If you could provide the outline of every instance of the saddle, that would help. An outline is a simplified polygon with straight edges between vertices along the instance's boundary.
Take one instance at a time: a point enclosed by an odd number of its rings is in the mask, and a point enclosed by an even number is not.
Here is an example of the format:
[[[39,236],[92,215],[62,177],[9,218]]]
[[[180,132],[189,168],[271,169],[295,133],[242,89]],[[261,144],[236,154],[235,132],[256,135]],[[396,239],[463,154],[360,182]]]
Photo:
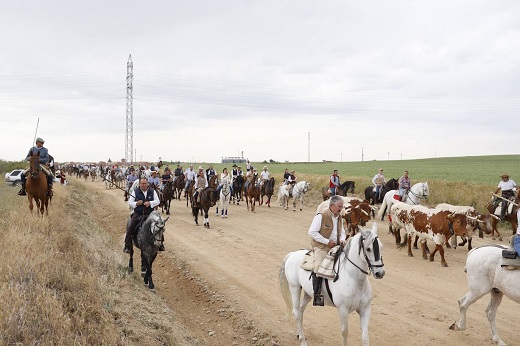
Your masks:
[[[513,244],[515,235],[514,234],[511,238],[510,242],[510,246],[507,250],[503,250],[502,253],[502,260],[501,267],[506,269],[509,270],[513,270],[520,269],[520,256],[518,256],[514,248]]]
[[[333,248],[331,248],[323,260],[315,276],[322,277],[328,279],[333,279],[336,277],[336,273],[334,270],[334,266],[338,259],[341,252],[341,247],[342,246],[338,245]],[[307,271],[312,271],[314,268],[315,260],[313,251],[309,250],[304,256],[304,258],[300,267]]]
[[[495,209],[493,214],[500,217],[501,213],[502,203],[506,202],[504,201],[500,201],[497,205]],[[513,203],[508,203],[508,206],[506,210],[506,215],[511,214],[513,213],[513,209],[514,205]],[[514,197],[509,201],[514,202]]]

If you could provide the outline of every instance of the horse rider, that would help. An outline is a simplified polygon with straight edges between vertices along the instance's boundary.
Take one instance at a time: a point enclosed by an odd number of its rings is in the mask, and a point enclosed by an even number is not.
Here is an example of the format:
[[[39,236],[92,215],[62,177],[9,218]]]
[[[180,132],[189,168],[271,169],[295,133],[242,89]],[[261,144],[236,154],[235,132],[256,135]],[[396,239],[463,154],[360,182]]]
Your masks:
[[[336,189],[339,187],[340,183],[340,179],[338,175],[338,171],[334,169],[333,173],[334,174],[330,176],[329,183],[329,188],[331,192],[331,196],[337,195],[336,194]]]
[[[164,187],[165,186],[167,182],[173,182],[173,179],[170,168],[166,167],[164,173],[161,177],[161,181],[160,190],[163,191]]]
[[[283,185],[286,185],[289,177],[290,175],[290,174],[287,168],[286,168],[284,172],[283,181]]]
[[[232,182],[234,182],[234,181],[238,175],[238,166],[235,164],[233,164],[232,169]]]
[[[404,175],[400,177],[398,181],[399,196],[401,197],[401,201],[403,202],[407,199],[406,198],[411,186],[411,182],[409,177],[408,175],[408,171],[405,170],[403,174]]]
[[[518,208],[517,213],[517,218],[518,226],[516,232],[515,239],[514,237],[513,243],[515,250],[520,257],[520,208]]]
[[[151,170],[151,176],[148,180],[148,182],[151,186],[151,187],[155,189],[159,189],[161,182],[158,176],[157,175],[157,171],[153,170],[152,172]]]
[[[246,163],[246,172],[248,172],[252,171],[253,168],[252,165],[251,165],[249,160],[247,160]]]
[[[30,149],[26,157],[26,161],[30,161],[30,157],[37,152],[39,157],[39,162],[42,170],[47,176],[47,182],[48,186],[47,195],[49,196],[53,196],[53,185],[54,177],[52,171],[48,167],[49,162],[49,158],[48,149],[42,146],[45,141],[39,136],[36,140],[36,145]],[[26,175],[30,168],[26,168],[21,174],[21,188],[17,195],[25,196],[26,194],[25,186],[26,182]]]
[[[197,176],[195,179],[194,191],[195,190],[193,198],[194,203],[199,203],[201,202],[196,199],[199,198],[200,200],[200,194],[204,189],[208,187],[208,181],[206,178],[203,167],[199,165],[199,168]]]
[[[243,172],[240,166],[238,166],[237,169],[237,175],[239,176],[243,176]]]
[[[125,244],[123,252],[128,253],[132,252],[132,239],[135,234],[143,216],[148,216],[160,202],[157,192],[153,189],[149,188],[149,184],[147,178],[141,178],[139,181],[139,187],[134,190],[129,199],[128,204],[133,210],[133,214],[131,215],[131,219],[127,226],[125,240]],[[164,244],[162,243],[159,248],[159,251],[164,251]]]
[[[501,195],[504,199],[509,200],[514,197],[514,189],[516,189],[517,185],[513,180],[509,179],[509,175],[505,173],[501,175],[502,180],[499,183],[497,188],[493,194],[498,194],[499,190],[503,193]],[[502,221],[506,215],[506,213],[509,203],[502,199],[501,215],[500,217]],[[501,199],[496,198],[494,202],[494,206],[496,209]]]
[[[382,189],[386,183],[385,177],[384,177],[382,168],[379,168],[378,172],[374,177],[372,180],[375,190],[375,198],[377,202],[380,198],[380,194],[382,190]]]
[[[262,171],[260,173],[260,185],[262,186],[270,177],[270,172],[269,174],[267,166],[264,166]]]
[[[217,194],[219,194],[223,184],[224,180],[228,180],[229,182],[231,196],[233,194],[232,183],[232,178],[229,174],[227,170],[227,168],[223,168],[223,170],[220,176],[220,182],[218,185],[216,190]]]
[[[175,182],[179,176],[183,174],[182,169],[178,163],[177,166],[175,170],[174,169],[174,174],[173,183],[175,183]]]
[[[296,183],[296,181],[295,170],[291,170],[291,171],[287,180],[287,184],[289,187],[289,196],[292,196],[292,191],[293,193],[294,186]]]
[[[206,170],[206,177],[208,181],[209,181],[211,177],[216,175],[216,174],[215,170],[214,170],[212,165],[210,165]]]
[[[190,164],[189,168],[184,172],[186,180],[185,191],[186,192],[187,192],[190,186],[191,185],[192,185],[197,174],[197,173],[193,168],[193,164]]]
[[[127,177],[127,191],[129,191],[133,184],[138,178],[134,169]]]
[[[316,275],[322,262],[329,250],[339,244],[344,247],[346,236],[343,226],[343,222],[340,213],[344,206],[342,197],[338,195],[330,197],[329,208],[323,212],[316,214],[307,233],[311,236],[311,244],[315,260],[314,269],[312,274],[314,295],[313,306],[324,306],[324,301],[321,292],[322,277]]]

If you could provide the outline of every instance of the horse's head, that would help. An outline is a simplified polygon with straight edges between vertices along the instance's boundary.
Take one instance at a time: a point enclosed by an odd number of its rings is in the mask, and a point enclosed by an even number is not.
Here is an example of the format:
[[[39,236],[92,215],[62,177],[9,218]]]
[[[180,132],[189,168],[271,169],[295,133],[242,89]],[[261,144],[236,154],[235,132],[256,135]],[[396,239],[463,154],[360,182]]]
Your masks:
[[[158,211],[153,211],[149,216],[147,222],[149,219],[150,223],[150,230],[153,236],[153,241],[155,246],[160,246],[162,242],[162,236],[163,234],[165,229],[165,225],[169,218],[170,217],[166,217],[164,220],[161,215]]]
[[[302,181],[303,185],[302,192],[303,193],[309,192],[308,191],[310,187],[310,183],[306,181]]]
[[[369,270],[373,275],[377,279],[382,279],[385,275],[383,259],[381,253],[383,246],[382,242],[378,239],[377,232],[377,224],[378,223],[374,222],[371,229],[369,228],[362,228],[360,231],[359,249],[358,254],[361,255],[361,251],[367,263]]]
[[[30,160],[30,173],[33,178],[37,178],[39,176],[41,169],[41,167],[39,161],[39,151],[34,151],[30,157],[29,162]]]
[[[427,199],[429,196],[429,189],[428,182],[424,182],[423,184],[422,182],[422,194],[425,199]]]
[[[355,182],[352,181],[349,188],[350,193],[354,194],[355,192]]]

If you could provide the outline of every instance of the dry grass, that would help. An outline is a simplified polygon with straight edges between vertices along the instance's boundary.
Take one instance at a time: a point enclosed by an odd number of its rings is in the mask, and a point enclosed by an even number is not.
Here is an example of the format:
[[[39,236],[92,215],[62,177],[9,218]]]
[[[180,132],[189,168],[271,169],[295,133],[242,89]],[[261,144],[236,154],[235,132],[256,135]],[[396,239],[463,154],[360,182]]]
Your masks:
[[[107,217],[107,208],[99,200],[99,196],[87,194],[80,186],[56,187],[57,192],[49,209],[50,216],[43,218],[29,214],[27,200],[17,196],[13,188],[2,186],[0,190],[3,197],[0,202],[1,225],[0,238],[1,247],[0,256],[0,333],[0,345],[179,345],[171,331],[174,325],[172,313],[158,297],[141,288],[140,279],[130,280],[124,268],[122,256],[114,250],[114,241],[96,220]]]

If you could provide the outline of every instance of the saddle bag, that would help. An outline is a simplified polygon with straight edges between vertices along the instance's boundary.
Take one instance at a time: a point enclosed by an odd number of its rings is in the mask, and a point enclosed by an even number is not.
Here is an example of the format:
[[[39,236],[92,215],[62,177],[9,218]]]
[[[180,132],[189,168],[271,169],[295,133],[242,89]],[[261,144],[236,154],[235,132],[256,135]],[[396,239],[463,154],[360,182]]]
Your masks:
[[[517,256],[517,254],[515,250],[503,250],[502,253],[502,257],[504,258],[511,259],[515,259]]]

